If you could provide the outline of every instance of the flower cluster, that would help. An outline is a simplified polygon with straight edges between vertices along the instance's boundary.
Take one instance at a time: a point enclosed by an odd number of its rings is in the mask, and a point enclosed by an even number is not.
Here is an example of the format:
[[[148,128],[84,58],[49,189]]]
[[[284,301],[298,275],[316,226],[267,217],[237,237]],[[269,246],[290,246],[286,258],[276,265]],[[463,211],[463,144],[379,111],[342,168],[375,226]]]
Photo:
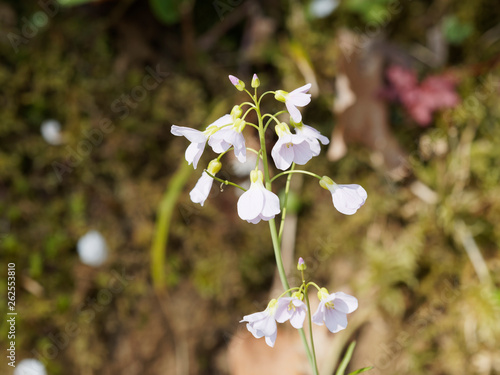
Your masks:
[[[257,165],[250,175],[251,187],[247,190],[231,182],[231,184],[245,190],[239,199],[237,209],[240,218],[254,224],[272,219],[281,212],[279,198],[271,190],[271,184],[274,179],[270,178],[265,141],[265,134],[270,124],[274,122],[274,130],[278,138],[271,151],[271,156],[277,169],[283,171],[280,175],[304,172],[296,170],[287,170],[295,165],[303,165],[320,154],[321,146],[329,143],[328,138],[312,127],[302,123],[302,115],[297,107],[305,107],[311,100],[311,96],[308,92],[312,84],[307,84],[290,92],[280,90],[267,92],[258,97],[257,90],[260,84],[259,78],[254,74],[251,85],[256,90],[253,95],[245,89],[245,83],[236,77],[229,76],[231,83],[240,91],[246,91],[253,101],[234,106],[229,114],[224,115],[209,125],[202,131],[182,126],[172,125],[171,131],[173,135],[183,136],[189,140],[190,144],[185,153],[186,160],[196,169],[207,143],[219,156],[209,163],[190,195],[192,201],[203,205],[209,195],[214,179],[227,184],[230,182],[218,179],[215,174],[221,170],[221,157],[232,149],[236,158],[241,164],[247,161],[247,151],[254,152],[257,156]],[[335,208],[342,213],[348,215],[354,214],[365,202],[367,197],[366,191],[359,185],[340,185],[335,183],[328,177],[321,177],[309,172],[309,174],[318,178],[322,187],[330,191]],[[286,109],[274,114],[261,115],[260,106],[261,98],[267,94],[273,94],[276,100],[285,104]],[[261,148],[257,151],[247,147],[243,132],[248,125],[258,130]],[[259,121],[256,125],[245,120],[251,110],[256,112]],[[290,119],[289,123],[279,120],[278,116],[288,112]],[[259,160],[263,161],[264,171],[258,170]],[[243,106],[251,107],[243,113]]]
[[[281,297],[277,299],[272,299],[264,311],[259,312],[244,316],[240,322],[247,322],[246,326],[256,339],[264,337],[266,342],[270,347],[274,347],[277,335],[277,323],[283,323],[289,320],[292,327],[299,329],[303,328],[304,321],[308,313],[308,309],[304,301],[305,294],[309,285],[312,285],[318,288],[318,297],[320,301],[318,308],[312,317],[312,323],[319,325],[325,324],[329,331],[333,333],[339,332],[347,327],[347,314],[354,312],[358,306],[358,302],[356,298],[341,292],[332,293],[330,294],[326,288],[319,288],[313,283],[304,284],[299,288],[291,289],[300,289],[289,297]],[[301,264],[305,265],[300,257],[298,269],[301,270]]]

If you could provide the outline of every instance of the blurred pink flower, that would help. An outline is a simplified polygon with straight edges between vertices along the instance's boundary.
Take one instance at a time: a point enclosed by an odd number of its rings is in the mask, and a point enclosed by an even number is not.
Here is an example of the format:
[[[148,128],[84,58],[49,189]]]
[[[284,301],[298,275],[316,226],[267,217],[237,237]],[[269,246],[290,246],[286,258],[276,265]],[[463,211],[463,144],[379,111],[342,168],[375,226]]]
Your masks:
[[[436,110],[455,107],[460,101],[455,89],[456,81],[453,77],[445,75],[440,75],[430,76],[424,79],[421,84],[418,84],[417,73],[414,71],[395,65],[388,68],[387,75],[392,90],[389,90],[388,96],[399,99],[414,120],[421,126],[428,126],[432,120],[432,113]]]

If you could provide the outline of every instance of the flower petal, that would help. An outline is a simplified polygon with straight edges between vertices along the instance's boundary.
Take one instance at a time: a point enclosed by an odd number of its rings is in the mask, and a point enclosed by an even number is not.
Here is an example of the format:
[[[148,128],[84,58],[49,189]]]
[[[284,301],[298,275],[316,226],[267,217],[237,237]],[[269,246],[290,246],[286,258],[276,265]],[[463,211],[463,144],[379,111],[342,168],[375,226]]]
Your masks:
[[[226,114],[215,121],[208,126],[208,127],[213,126],[221,127],[222,126],[232,124],[233,122],[232,116],[230,114]]]
[[[259,188],[252,185],[249,190],[248,190],[241,195],[237,203],[237,208],[238,214],[240,218],[247,221],[256,219],[262,211],[264,204],[264,196],[262,192]]]
[[[312,322],[318,325],[323,325],[324,323],[324,318],[325,302],[323,301],[321,301],[317,309],[317,310],[312,317]]]
[[[310,83],[307,84],[296,89],[289,93],[290,94],[301,93],[305,93],[311,88],[312,84]]]
[[[367,196],[366,190],[359,185],[355,184],[351,184],[347,185],[337,185],[334,189],[332,196],[333,203],[336,209],[340,212],[347,215],[352,215],[365,203]]]
[[[205,201],[208,197],[210,193],[212,187],[213,181],[212,177],[211,177],[204,171],[193,189],[191,190],[190,195],[192,202],[201,204],[202,207]]]
[[[346,314],[331,308],[326,308],[325,315],[325,323],[328,329],[333,333],[339,332],[347,327],[347,318]]]
[[[300,123],[302,120],[302,116],[300,112],[291,102],[287,100],[285,103],[287,109],[289,113],[292,118],[296,123]]]
[[[296,106],[303,107],[310,103],[311,99],[311,94],[297,93],[294,94],[290,93],[287,98],[287,101]]]
[[[200,159],[205,147],[205,142],[201,143],[191,143],[186,150],[185,154],[185,158],[188,162],[189,165],[191,162],[196,170],[199,160]]]
[[[261,214],[264,217],[273,217],[278,214],[280,213],[280,202],[278,196],[272,192],[264,188],[262,191],[264,198],[264,205]]]
[[[358,300],[354,297],[346,294],[342,292],[335,292],[335,297],[333,301],[336,311],[337,310],[343,313],[351,313],[355,311],[358,307]]]
[[[275,164],[278,169],[285,170],[289,168],[293,160],[294,154],[293,149],[285,144],[282,137],[278,140],[273,148],[271,153],[273,160]]]
[[[293,151],[294,155],[293,158],[293,162],[294,162],[299,165],[304,165],[309,161],[310,161],[313,156],[313,152],[312,152],[308,142],[304,140],[304,141],[298,143],[294,143],[293,146]],[[300,136],[295,139],[300,140]]]
[[[301,329],[303,326],[304,321],[307,314],[306,310],[303,308],[297,308],[297,309],[290,319],[290,322],[293,327],[297,329]]]
[[[277,336],[277,329],[272,335],[268,336],[265,337],[265,341],[268,346],[273,347],[274,347]]]
[[[176,136],[183,136],[187,138],[190,142],[195,143],[202,143],[206,142],[206,137],[202,132],[192,128],[176,126],[177,125],[172,125],[171,129],[171,133]]]

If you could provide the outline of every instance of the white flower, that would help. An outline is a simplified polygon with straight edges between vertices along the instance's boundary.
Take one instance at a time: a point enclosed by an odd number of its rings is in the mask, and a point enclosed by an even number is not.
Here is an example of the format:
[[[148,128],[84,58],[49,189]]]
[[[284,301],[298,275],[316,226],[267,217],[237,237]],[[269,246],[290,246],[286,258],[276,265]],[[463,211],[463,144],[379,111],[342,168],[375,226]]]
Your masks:
[[[298,136],[302,139],[304,139],[308,142],[313,155],[314,156],[318,156],[321,150],[320,142],[324,145],[329,144],[329,139],[321,134],[319,131],[310,126],[303,124],[296,124],[292,123],[295,127],[295,131]]]
[[[311,149],[309,142],[305,137],[295,134],[291,134],[289,127],[284,123],[281,124],[277,125],[275,129],[279,137],[279,138],[272,150],[271,154],[275,164],[278,169],[285,170],[289,168],[292,162],[301,165],[305,164],[315,155]]]
[[[185,136],[191,143],[186,150],[185,157],[189,164],[192,163],[194,168],[196,169],[208,139],[211,135],[218,131],[220,126],[228,125],[233,122],[232,116],[228,114],[223,116],[208,126],[203,132],[195,129],[173,125],[171,128],[171,133],[176,136]]]
[[[277,325],[274,317],[276,309],[276,305],[277,301],[274,299],[269,302],[269,303],[265,311],[259,312],[244,316],[240,322],[247,322],[246,326],[248,330],[252,333],[255,338],[265,337],[265,341],[268,346],[273,347],[275,343],[277,335]]]
[[[45,120],[41,125],[41,132],[42,136],[46,142],[52,145],[59,145],[63,143],[63,137],[61,133],[61,127],[60,123],[56,120]]]
[[[13,375],[47,375],[45,367],[39,360],[35,359],[22,359],[17,365],[14,370]]]
[[[103,236],[99,232],[95,230],[91,230],[79,239],[77,243],[77,251],[79,255],[81,262],[85,264],[90,266],[97,267],[103,264],[106,260],[108,255],[108,251],[106,242]]]
[[[246,125],[245,121],[237,117],[231,127],[226,127],[218,131],[211,136],[208,142],[209,144],[216,153],[221,153],[227,151],[230,146],[234,146],[234,153],[239,162],[244,163],[246,160],[246,149],[245,140],[242,134],[242,132]]]
[[[325,323],[328,329],[333,333],[339,332],[347,327],[347,318],[346,314],[351,313],[356,310],[358,306],[358,302],[356,298],[341,292],[329,294],[326,288],[322,288],[318,293],[320,303],[316,312],[312,318],[312,322],[318,325],[322,325]]]
[[[278,323],[283,323],[289,319],[292,326],[297,329],[302,329],[304,320],[307,314],[307,308],[303,301],[299,299],[296,293],[290,297],[283,297],[278,300],[278,304],[276,309],[275,318]]]
[[[208,197],[210,193],[212,186],[213,182],[213,178],[205,171],[203,171],[202,175],[195,186],[190,193],[190,197],[192,202],[201,204],[202,207],[205,201]],[[208,165],[207,169],[210,174],[214,175],[220,171],[221,167],[221,163],[216,159],[214,159]]]
[[[263,176],[261,171],[257,170],[253,170],[250,175],[251,185],[249,189],[239,197],[237,205],[238,214],[241,219],[246,220],[251,223],[256,224],[262,220],[268,221],[280,213],[280,204],[278,196],[265,188],[263,184]]]
[[[276,100],[283,102],[285,102],[286,107],[293,120],[297,123],[300,123],[302,120],[302,116],[299,110],[296,108],[297,106],[302,107],[308,104],[311,100],[311,94],[306,94],[311,87],[310,83],[296,89],[289,93],[285,91],[281,90],[277,90],[275,96]]]
[[[320,186],[330,191],[332,196],[334,207],[340,212],[347,215],[351,215],[357,212],[357,211],[365,202],[367,198],[367,193],[364,188],[359,185],[355,184],[339,185],[335,183],[327,176],[324,176],[320,181]]]

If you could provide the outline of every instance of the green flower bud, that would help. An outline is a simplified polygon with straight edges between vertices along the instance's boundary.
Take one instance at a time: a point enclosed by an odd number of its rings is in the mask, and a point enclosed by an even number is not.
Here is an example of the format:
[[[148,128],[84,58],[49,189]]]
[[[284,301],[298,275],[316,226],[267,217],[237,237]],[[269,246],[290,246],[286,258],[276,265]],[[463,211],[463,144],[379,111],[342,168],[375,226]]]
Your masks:
[[[258,88],[260,85],[260,81],[257,75],[255,74],[254,74],[252,79],[251,86],[253,88]]]
[[[303,271],[307,269],[307,267],[302,257],[300,257],[298,261],[297,268],[299,271]]]
[[[221,162],[216,159],[213,159],[208,165],[207,170],[210,174],[214,175],[220,171],[222,166]]]

